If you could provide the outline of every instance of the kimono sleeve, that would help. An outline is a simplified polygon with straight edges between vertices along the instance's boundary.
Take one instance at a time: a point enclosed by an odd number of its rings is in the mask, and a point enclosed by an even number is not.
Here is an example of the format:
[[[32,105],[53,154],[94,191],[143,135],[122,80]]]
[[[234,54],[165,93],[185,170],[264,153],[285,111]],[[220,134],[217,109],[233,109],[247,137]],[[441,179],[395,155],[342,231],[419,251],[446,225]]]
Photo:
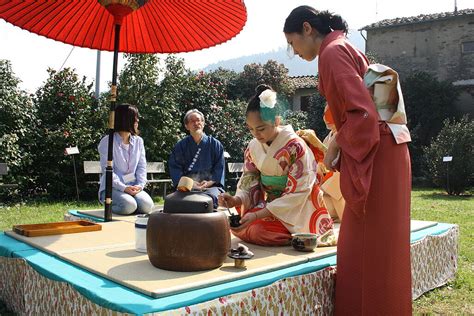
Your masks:
[[[261,186],[260,173],[253,161],[252,157],[250,153],[250,145],[245,149],[244,158],[244,167],[243,172],[241,176],[237,185],[237,190],[235,196],[239,197],[242,201],[243,210],[245,211],[254,207],[263,201],[263,194]]]
[[[174,186],[178,185],[179,181],[183,174],[182,167],[179,163],[178,157],[183,157],[184,153],[181,149],[180,143],[176,144],[171,153],[169,157],[168,164],[170,175],[172,179]]]
[[[353,206],[355,212],[359,214],[364,211],[365,202],[370,188],[372,173],[372,164],[380,140],[378,116],[375,106],[364,83],[360,69],[364,68],[348,55],[343,46],[336,46],[330,54],[326,54],[325,62],[331,66],[330,74],[325,79],[324,87],[328,104],[331,110],[340,113],[340,125],[336,136],[336,140],[342,151],[340,168],[341,174],[341,190],[349,206]]]
[[[224,149],[222,145],[218,140],[214,139],[212,140],[214,140],[211,144],[213,152],[214,162],[213,160],[212,171],[212,180],[213,180],[215,184],[219,184],[222,187],[224,187],[225,171],[225,166]]]
[[[297,139],[293,139],[284,146],[277,154],[275,158],[280,160],[283,159],[289,164],[288,179],[286,187],[282,195],[269,203],[265,206],[272,214],[280,220],[288,224],[293,226],[300,222],[303,215],[304,208],[316,179],[316,162],[309,148],[304,144],[303,140]]]

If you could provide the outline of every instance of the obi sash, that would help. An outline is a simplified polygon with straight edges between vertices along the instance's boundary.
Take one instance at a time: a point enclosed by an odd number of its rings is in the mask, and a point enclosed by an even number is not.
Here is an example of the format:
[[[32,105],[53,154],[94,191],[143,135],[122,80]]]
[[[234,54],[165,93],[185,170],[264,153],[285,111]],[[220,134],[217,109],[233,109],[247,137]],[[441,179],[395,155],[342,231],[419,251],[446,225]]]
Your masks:
[[[404,102],[399,79],[398,73],[389,67],[381,64],[373,64],[368,66],[368,70],[364,76],[364,83],[370,92],[378,112],[380,121],[385,121],[390,129],[394,137],[397,144],[405,143],[411,141],[410,133],[406,125],[407,121]]]
[[[277,198],[281,196],[285,189],[287,184],[288,178],[287,176],[273,176],[261,175],[261,181],[263,189],[266,192],[267,196],[266,201],[270,202]]]

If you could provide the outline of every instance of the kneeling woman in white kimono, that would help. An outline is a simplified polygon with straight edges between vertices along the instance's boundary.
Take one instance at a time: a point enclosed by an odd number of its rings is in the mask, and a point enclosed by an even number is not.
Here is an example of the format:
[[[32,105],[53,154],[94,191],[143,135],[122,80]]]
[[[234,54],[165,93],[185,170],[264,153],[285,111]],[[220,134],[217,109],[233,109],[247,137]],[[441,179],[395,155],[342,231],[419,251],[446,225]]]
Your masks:
[[[333,223],[325,207],[316,177],[316,162],[313,154],[304,141],[295,133],[290,125],[280,127],[280,118],[277,114],[276,99],[276,94],[269,86],[261,85],[257,88],[256,95],[250,100],[246,112],[247,125],[253,137],[244,153],[244,171],[237,186],[237,191],[235,195],[223,194],[218,197],[220,205],[230,207],[236,207],[242,216],[239,227],[232,229],[233,234],[244,241],[260,245],[271,246],[286,245],[290,243],[292,233],[316,233],[325,236],[326,244],[335,244],[335,239],[332,231]]]

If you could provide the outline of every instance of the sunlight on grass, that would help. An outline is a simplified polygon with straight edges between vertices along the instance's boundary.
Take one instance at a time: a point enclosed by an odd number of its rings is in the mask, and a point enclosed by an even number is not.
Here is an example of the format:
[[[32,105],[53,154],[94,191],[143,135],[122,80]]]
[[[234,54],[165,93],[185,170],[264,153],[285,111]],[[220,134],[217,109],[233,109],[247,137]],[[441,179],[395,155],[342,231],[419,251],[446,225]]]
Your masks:
[[[414,314],[427,314],[474,315],[474,198],[472,195],[468,196],[449,196],[445,192],[434,189],[414,189],[412,192],[412,219],[442,222],[458,224],[460,229],[458,268],[456,279],[445,286],[426,293],[414,302]]]

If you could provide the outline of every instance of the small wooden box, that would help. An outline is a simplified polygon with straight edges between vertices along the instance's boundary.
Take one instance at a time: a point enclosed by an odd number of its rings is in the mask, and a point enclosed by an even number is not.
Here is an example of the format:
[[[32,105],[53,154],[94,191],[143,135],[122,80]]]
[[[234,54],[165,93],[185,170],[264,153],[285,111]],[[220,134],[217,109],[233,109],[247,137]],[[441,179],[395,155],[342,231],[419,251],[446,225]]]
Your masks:
[[[94,231],[99,231],[103,227],[99,224],[81,220],[77,221],[56,222],[50,223],[32,224],[20,225],[14,225],[13,230],[15,233],[29,237],[33,237],[53,235],[85,232]]]

